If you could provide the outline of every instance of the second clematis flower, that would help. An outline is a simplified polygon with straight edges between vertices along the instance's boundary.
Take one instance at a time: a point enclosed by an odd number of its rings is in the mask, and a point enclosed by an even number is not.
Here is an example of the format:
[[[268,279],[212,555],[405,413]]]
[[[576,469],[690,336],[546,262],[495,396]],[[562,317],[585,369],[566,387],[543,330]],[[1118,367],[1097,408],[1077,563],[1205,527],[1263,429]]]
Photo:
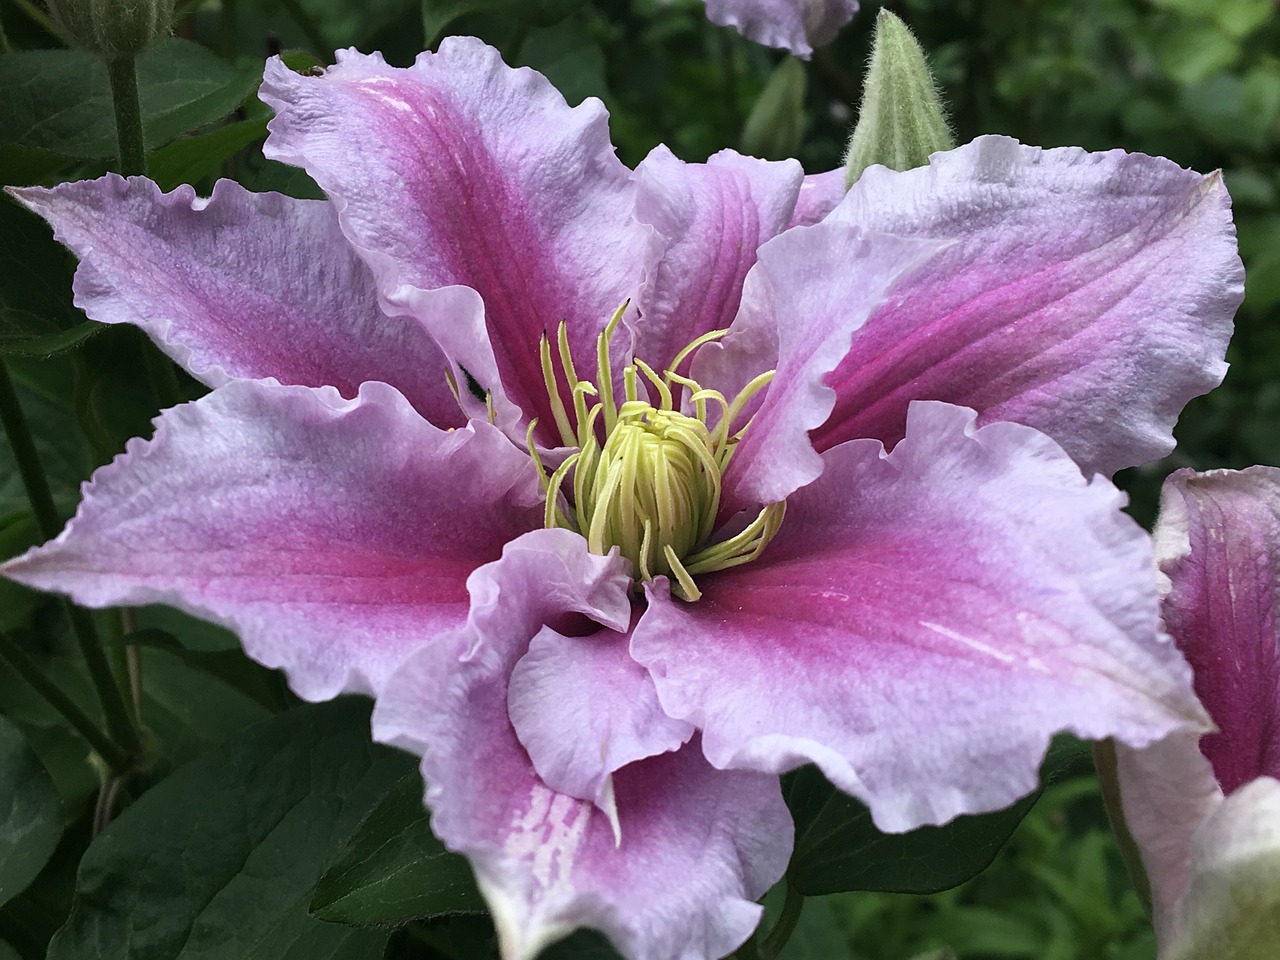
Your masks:
[[[812,761],[893,832],[1003,806],[1031,790],[1049,737],[1060,730],[1142,746],[1206,724],[1182,658],[1158,630],[1148,542],[1103,474],[1165,453],[1181,405],[1216,384],[1243,280],[1223,184],[1149,156],[1040,149],[986,137],[903,174],[871,167],[844,196],[841,170],[807,179],[798,165],[720,153],[705,164],[684,164],[660,146],[633,173],[615,158],[599,102],[571,108],[538,73],[511,69],[479,41],[452,38],[405,70],[351,51],[318,78],[270,62],[261,95],[277,111],[265,151],[310,172],[330,200],[299,201],[219,183],[210,199],[117,178],[17,192],[80,257],[76,301],[100,321],[137,323],[213,392],[173,410],[86,485],[83,505],[60,538],[0,567],[7,576],[96,606],[165,602],[228,625],[307,699],[358,691],[376,695],[375,736],[421,753],[435,831],[473,862],[508,958],[525,958],[578,925],[600,928],[630,960],[722,957],[746,940],[789,857],[792,829],[776,775]]]
[[[1196,691],[1218,729],[1202,737],[1182,732],[1144,750],[1119,749],[1117,772],[1125,820],[1144,862],[1161,960],[1271,960],[1280,941],[1280,635],[1276,613],[1280,596],[1280,468],[1257,466],[1242,471],[1176,472],[1165,483],[1155,535],[1164,623],[1193,668]]]
[[[749,39],[767,46],[786,49],[796,55],[808,59],[815,46],[822,46],[833,40],[840,29],[852,19],[859,6],[857,0],[705,0],[708,18],[719,25],[733,27]]]

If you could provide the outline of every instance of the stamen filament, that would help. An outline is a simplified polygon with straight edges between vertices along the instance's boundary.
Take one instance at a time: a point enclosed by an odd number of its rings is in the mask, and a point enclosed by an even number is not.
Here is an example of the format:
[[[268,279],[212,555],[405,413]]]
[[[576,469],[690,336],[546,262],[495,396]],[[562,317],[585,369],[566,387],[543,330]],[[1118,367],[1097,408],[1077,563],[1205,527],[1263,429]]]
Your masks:
[[[553,367],[548,337],[544,333],[539,342],[541,366],[553,416],[562,441],[567,446],[574,445],[575,436],[560,394],[557,378]]]

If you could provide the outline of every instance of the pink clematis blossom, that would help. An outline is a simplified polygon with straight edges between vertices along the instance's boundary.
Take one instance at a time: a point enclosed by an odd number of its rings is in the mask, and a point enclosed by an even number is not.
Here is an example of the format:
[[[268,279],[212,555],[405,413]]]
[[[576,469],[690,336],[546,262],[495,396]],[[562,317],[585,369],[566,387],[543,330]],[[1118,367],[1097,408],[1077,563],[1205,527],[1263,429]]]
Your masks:
[[[808,59],[815,46],[821,47],[833,40],[839,30],[851,20],[859,7],[857,0],[706,0],[707,15],[715,24],[734,27],[745,37],[762,45],[785,49],[800,57]]]
[[[435,831],[472,860],[509,958],[523,958],[578,925],[599,928],[632,960],[720,957],[740,945],[760,919],[758,899],[786,869],[792,829],[776,775],[810,761],[869,806],[878,826],[895,832],[1005,805],[1031,790],[1049,737],[1060,729],[1143,747],[1176,731],[1205,729],[1185,663],[1158,629],[1148,538],[1119,510],[1123,497],[1100,475],[1165,453],[1181,405],[1216,384],[1243,280],[1223,183],[1149,156],[1032,148],[986,137],[905,174],[872,167],[844,197],[832,177],[726,152],[692,165],[658,147],[633,173],[616,160],[598,101],[570,108],[544,78],[471,39],[450,39],[405,70],[351,51],[319,78],[269,63],[261,95],[276,110],[266,153],[306,168],[330,200],[299,201],[220,183],[209,200],[120,177],[17,192],[80,257],[76,300],[99,321],[137,323],[213,392],[174,409],[87,484],[79,513],[57,539],[3,566],[5,575],[93,606],[166,602],[232,627],[251,654],[313,700],[352,690],[376,694],[375,736],[421,753]]]
[[[1145,750],[1119,749],[1118,770],[1125,819],[1143,857],[1151,889],[1153,913],[1161,960],[1217,957],[1262,960],[1274,956],[1280,929],[1280,632],[1276,629],[1280,589],[1280,468],[1254,467],[1241,471],[1177,472],[1165,482],[1155,537],[1165,625],[1193,668],[1195,689],[1218,729],[1203,736],[1179,733]]]

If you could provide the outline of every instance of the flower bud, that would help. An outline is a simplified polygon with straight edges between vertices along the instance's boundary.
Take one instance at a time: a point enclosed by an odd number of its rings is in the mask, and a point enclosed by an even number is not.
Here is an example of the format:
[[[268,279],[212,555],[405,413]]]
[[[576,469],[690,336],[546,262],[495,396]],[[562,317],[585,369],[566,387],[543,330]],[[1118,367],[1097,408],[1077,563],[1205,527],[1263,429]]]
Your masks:
[[[770,78],[747,118],[742,132],[741,145],[745,154],[772,160],[778,160],[796,156],[805,132],[806,118],[804,109],[807,81],[804,65],[794,57],[787,57],[781,61]]]
[[[925,164],[932,153],[952,149],[954,145],[934,80],[920,45],[899,17],[882,8],[877,18],[872,53],[866,76],[858,121],[849,142],[845,162],[847,186],[851,186],[868,166],[880,164],[895,170],[905,170]]]
[[[107,60],[135,56],[160,37],[170,33],[174,4],[173,0],[48,0],[49,13],[76,44],[99,54]]]

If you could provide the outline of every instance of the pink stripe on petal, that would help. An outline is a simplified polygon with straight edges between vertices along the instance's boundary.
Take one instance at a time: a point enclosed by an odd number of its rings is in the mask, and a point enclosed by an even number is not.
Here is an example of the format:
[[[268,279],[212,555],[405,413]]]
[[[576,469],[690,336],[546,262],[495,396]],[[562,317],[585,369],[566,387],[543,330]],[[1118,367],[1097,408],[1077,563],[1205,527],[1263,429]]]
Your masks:
[[[917,273],[868,321],[830,382],[840,396],[831,417],[813,437],[820,450],[849,439],[874,437],[890,445],[901,437],[909,402],[931,398],[973,407],[982,423],[1005,419],[1046,431],[1067,449],[1086,472],[1110,472],[1161,456],[1173,448],[1172,427],[1185,402],[1218,384],[1227,368],[1222,358],[1244,287],[1227,194],[1218,175],[1202,176],[1165,160],[1115,151],[1092,155],[1076,148],[1043,150],[1000,137],[983,137],[966,146],[933,157],[928,167],[900,173],[874,166],[861,177],[830,217],[872,230],[955,241],[928,270]]]
[[[754,377],[776,367],[775,378],[735,425],[738,430],[751,416],[749,431],[736,449],[724,479],[723,513],[727,516],[753,505],[779,501],[820,474],[823,462],[809,440],[809,432],[825,421],[837,399],[824,380],[845,356],[852,336],[901,278],[939,250],[939,243],[867,233],[843,223],[823,223],[807,228],[794,228],[763,245],[758,263],[748,275],[738,315],[724,341],[706,346],[697,354],[693,374],[703,385],[719,389],[731,398]]]
[[[724,956],[744,941],[760,918],[758,898],[782,875],[791,850],[790,820],[775,777],[712,770],[694,747],[633,764],[615,774],[615,793],[622,837],[619,845],[606,817],[589,803],[552,790],[540,780],[507,717],[508,678],[541,625],[574,610],[615,628],[624,628],[630,612],[624,562],[587,553],[583,539],[565,530],[539,530],[510,543],[501,560],[477,570],[469,582],[474,604],[467,626],[442,643],[421,649],[398,671],[379,698],[374,715],[374,737],[420,754],[434,830],[449,847],[469,856],[494,917],[505,959],[530,960],[546,945],[582,925],[601,929],[628,960],[710,960]]]
[[[722,150],[703,165],[680,162],[664,145],[654,149],[637,169],[636,219],[655,229],[655,257],[638,300],[642,321],[636,329],[636,354],[661,372],[691,340],[712,330],[728,328],[738,310],[744,279],[755,261],[758,247],[784,229],[795,207],[803,172],[796,161],[768,162]]]
[[[1193,668],[1196,692],[1219,730],[1202,738],[1200,746],[1225,794],[1261,775],[1280,778],[1280,630],[1277,623],[1277,602],[1280,598],[1280,468],[1264,467],[1197,474],[1189,470],[1178,471],[1165,482],[1156,539],[1160,569],[1170,582],[1161,608],[1165,624]]]
[[[336,203],[344,231],[372,267],[388,309],[410,311],[409,292],[456,285],[470,286],[483,297],[489,343],[472,344],[472,353],[450,357],[470,370],[495,363],[502,382],[480,384],[495,394],[503,393],[549,431],[550,411],[538,358],[538,338],[566,319],[575,356],[584,370],[594,369],[595,339],[617,307],[636,291],[650,233],[630,218],[635,188],[609,142],[606,112],[594,98],[571,110],[547,80],[530,69],[508,69],[496,51],[471,38],[445,38],[437,53],[423,53],[410,69],[389,68],[380,57],[340,50],[337,64],[320,77],[300,77],[277,60],[269,61],[261,97],[277,111],[265,149],[268,156],[305,167]],[[432,331],[449,320],[427,313],[420,318]]]
[[[284,383],[336,387],[345,397],[354,398],[362,382],[380,380],[397,386],[423,416],[444,427],[464,422],[445,380],[448,364],[430,336],[417,321],[388,317],[380,310],[372,276],[344,239],[331,204],[248,192],[233,181],[219,181],[206,201],[185,185],[166,195],[149,180],[108,175],[97,180],[12,190],[14,195],[53,225],[56,237],[82,258],[75,279],[76,302],[91,318],[106,323],[134,323],[146,331],[166,352],[204,382],[215,387],[234,379],[274,377]]]
[[[813,760],[842,788],[866,801],[881,829],[900,831],[1006,805],[1035,787],[1038,766],[1051,735],[1066,728],[1090,739],[1111,736],[1140,747],[1180,729],[1202,729],[1206,721],[1191,692],[1187,665],[1159,632],[1146,535],[1119,511],[1121,496],[1101,477],[1088,484],[1062,450],[1043,434],[1016,424],[994,424],[974,431],[972,410],[921,402],[910,411],[906,438],[888,455],[876,441],[853,441],[827,452],[821,478],[791,496],[782,529],[759,561],[700,579],[703,599],[688,605],[651,586],[649,608],[633,632],[632,654],[652,672],[665,712],[698,725],[707,757],[718,767],[779,772]]]
[[[388,385],[368,382],[351,402],[330,388],[282,387],[269,381],[237,381],[160,416],[153,440],[131,440],[126,453],[98,471],[86,486],[80,510],[58,538],[0,567],[5,576],[40,589],[62,591],[90,608],[158,602],[171,604],[235,629],[251,657],[284,671],[298,694],[317,701],[350,690],[375,693],[389,672],[409,653],[442,631],[461,625],[467,614],[466,578],[476,567],[498,556],[504,542],[539,524],[540,488],[528,457],[486,423],[447,433],[422,420],[403,397]]]

